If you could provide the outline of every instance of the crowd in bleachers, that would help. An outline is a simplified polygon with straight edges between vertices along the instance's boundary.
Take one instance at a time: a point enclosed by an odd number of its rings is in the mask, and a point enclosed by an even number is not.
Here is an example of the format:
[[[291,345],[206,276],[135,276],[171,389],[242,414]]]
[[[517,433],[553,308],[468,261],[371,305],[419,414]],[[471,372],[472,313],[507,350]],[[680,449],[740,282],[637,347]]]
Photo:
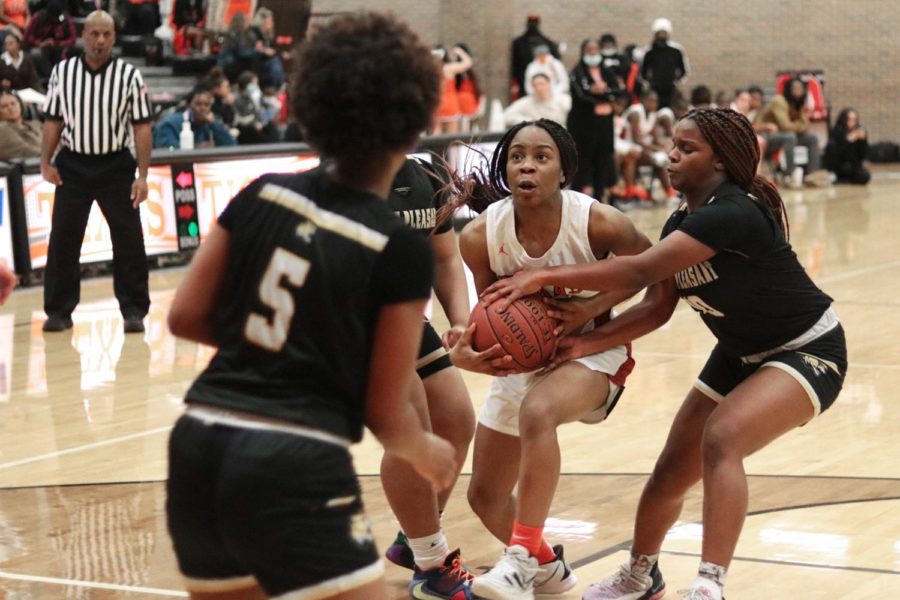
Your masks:
[[[865,133],[854,110],[846,109],[829,135],[830,143],[810,132],[807,85],[814,80],[786,79],[767,97],[757,84],[730,93],[700,84],[686,85],[690,69],[686,50],[671,40],[672,22],[662,17],[651,24],[652,42],[646,47],[632,43],[621,49],[614,34],[606,33],[582,44],[578,62],[570,70],[563,64],[557,43],[542,33],[538,15],[530,15],[525,32],[512,42],[511,102],[503,113],[500,126],[546,117],[567,126],[577,141],[583,164],[573,186],[607,202],[675,198],[667,182],[665,157],[674,121],[693,107],[717,106],[734,108],[750,119],[758,133],[764,168],[788,187],[826,184],[831,180],[867,182]],[[114,15],[122,51],[149,67],[167,60],[189,81],[178,94],[147,84],[159,114],[154,129],[154,147],[178,149],[185,122],[194,133],[193,147],[298,141],[302,138],[285,113],[285,63],[290,60],[287,46],[277,44],[274,13],[261,7],[252,16],[236,13],[227,21],[220,0],[55,0],[0,0],[0,36],[4,49],[0,63],[0,89],[17,93],[23,124],[37,118],[52,65],[80,52],[79,30],[85,16],[99,5]],[[442,99],[431,134],[450,134],[473,131],[487,119],[486,98],[478,83],[475,58],[463,42],[448,49],[434,48],[443,70]],[[210,98],[209,111],[193,106]],[[11,157],[10,150],[0,150],[0,157]],[[820,166],[830,169],[830,179]]]
[[[511,104],[504,110],[503,119],[507,126],[523,120],[549,118],[567,126],[578,144],[584,172],[572,183],[575,188],[605,201],[647,201],[677,198],[665,172],[674,122],[693,108],[714,107],[730,108],[746,116],[758,134],[762,170],[784,187],[823,186],[832,182],[865,183],[870,179],[865,165],[867,146],[865,129],[859,125],[859,116],[852,108],[842,110],[832,129],[827,128],[828,115],[820,79],[809,73],[781,74],[775,87],[768,95],[756,83],[732,92],[712,89],[703,83],[688,86],[689,63],[685,49],[670,39],[673,24],[666,18],[656,19],[651,25],[652,40],[646,48],[633,43],[620,50],[615,35],[610,32],[582,43],[579,59],[565,78],[558,45],[540,31],[538,15],[529,15],[525,32],[512,42]],[[812,123],[821,122],[821,134],[815,134]]]

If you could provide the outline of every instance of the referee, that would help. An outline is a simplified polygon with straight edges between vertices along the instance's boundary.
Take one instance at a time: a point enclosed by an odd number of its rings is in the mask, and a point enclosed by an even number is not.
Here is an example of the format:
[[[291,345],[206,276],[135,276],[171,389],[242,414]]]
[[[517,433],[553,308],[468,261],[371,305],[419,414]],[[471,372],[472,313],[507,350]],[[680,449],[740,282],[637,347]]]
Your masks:
[[[83,29],[84,55],[61,62],[54,67],[49,81],[42,141],[41,172],[44,179],[56,186],[44,287],[44,309],[48,317],[43,326],[43,331],[62,331],[72,327],[71,315],[80,300],[80,259],[81,247],[92,203],[96,200],[108,223],[112,242],[114,291],[123,316],[125,333],[144,332],[143,319],[149,310],[148,271],[139,208],[147,196],[147,176],[152,145],[151,114],[146,88],[136,67],[110,55],[116,38],[114,21],[108,13],[98,10],[88,15]],[[129,149],[133,131],[136,161]],[[59,145],[60,150],[53,161],[53,155]]]

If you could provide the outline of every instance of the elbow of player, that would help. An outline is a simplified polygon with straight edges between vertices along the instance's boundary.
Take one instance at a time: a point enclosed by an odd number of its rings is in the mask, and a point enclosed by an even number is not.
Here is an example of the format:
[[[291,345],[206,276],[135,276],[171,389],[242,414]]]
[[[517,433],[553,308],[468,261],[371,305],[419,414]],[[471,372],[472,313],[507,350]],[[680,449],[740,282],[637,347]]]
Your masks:
[[[199,316],[184,308],[177,305],[172,306],[167,316],[167,324],[170,332],[177,337],[181,338],[194,339],[197,326],[200,321]]]

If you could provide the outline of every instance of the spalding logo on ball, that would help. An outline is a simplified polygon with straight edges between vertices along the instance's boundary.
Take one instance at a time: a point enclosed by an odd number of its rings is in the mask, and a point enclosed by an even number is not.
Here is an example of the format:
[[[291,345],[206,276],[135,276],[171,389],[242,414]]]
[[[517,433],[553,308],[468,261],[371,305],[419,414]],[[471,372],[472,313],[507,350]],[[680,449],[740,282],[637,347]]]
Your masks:
[[[548,309],[541,294],[535,294],[516,299],[504,312],[497,312],[496,303],[486,307],[482,303],[478,303],[470,315],[469,323],[477,323],[472,343],[474,349],[479,352],[487,350],[498,344],[512,357],[514,362],[521,371],[529,371],[539,368],[549,361],[556,348],[558,340],[554,333],[558,321],[547,314]]]

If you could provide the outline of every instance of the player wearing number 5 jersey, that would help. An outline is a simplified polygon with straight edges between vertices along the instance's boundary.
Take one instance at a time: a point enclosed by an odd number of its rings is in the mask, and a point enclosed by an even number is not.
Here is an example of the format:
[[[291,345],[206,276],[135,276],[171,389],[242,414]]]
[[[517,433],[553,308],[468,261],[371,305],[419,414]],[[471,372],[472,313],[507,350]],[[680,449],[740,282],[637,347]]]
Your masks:
[[[388,450],[406,461],[437,490],[447,486],[457,473],[452,445],[425,431],[408,397],[422,330],[422,313],[432,285],[433,257],[427,241],[404,226],[385,203],[394,176],[420,133],[427,128],[438,97],[438,73],[429,51],[406,26],[385,15],[357,14],[333,19],[298,54],[292,107],[311,144],[323,154],[323,166],[302,175],[267,175],[249,185],[228,206],[198,252],[172,304],[168,322],[175,335],[217,346],[217,353],[186,394],[187,411],[174,428],[170,442],[167,514],[177,559],[192,597],[206,599],[307,598],[384,599],[383,569],[362,506],[360,491],[348,449],[367,425]],[[380,85],[377,75],[383,69],[401,79],[396,87]]]

